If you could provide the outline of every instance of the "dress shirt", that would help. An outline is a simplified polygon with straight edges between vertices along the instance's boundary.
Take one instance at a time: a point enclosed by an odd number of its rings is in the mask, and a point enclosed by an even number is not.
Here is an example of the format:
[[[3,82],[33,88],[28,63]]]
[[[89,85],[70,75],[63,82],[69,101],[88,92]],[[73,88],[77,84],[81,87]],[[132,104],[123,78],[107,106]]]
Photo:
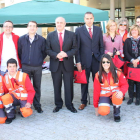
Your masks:
[[[60,33],[62,33],[62,35],[61,35],[64,42],[64,38],[65,30],[61,31],[61,32],[57,30],[58,36],[58,41],[59,39]]]
[[[93,26],[89,27],[85,24],[86,27],[88,32],[89,32],[89,28],[91,28],[92,35],[93,37]]]
[[[33,40],[34,41],[36,33],[33,38],[30,38],[30,36],[29,36],[29,40],[32,45]]]

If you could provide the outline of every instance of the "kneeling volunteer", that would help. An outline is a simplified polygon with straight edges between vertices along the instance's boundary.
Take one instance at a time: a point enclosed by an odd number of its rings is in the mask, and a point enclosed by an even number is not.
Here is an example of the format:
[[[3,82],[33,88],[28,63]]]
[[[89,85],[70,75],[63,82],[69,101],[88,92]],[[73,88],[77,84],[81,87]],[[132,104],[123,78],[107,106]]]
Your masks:
[[[120,120],[120,106],[122,102],[124,96],[128,89],[128,84],[126,79],[121,70],[117,69],[113,63],[111,58],[108,54],[104,54],[101,59],[100,65],[99,72],[96,73],[94,81],[94,93],[93,98],[94,96],[93,103],[94,101],[95,113],[97,117],[99,114],[104,116],[109,114],[110,112],[110,106],[111,102],[112,102],[114,110],[114,120],[115,122],[119,122]]]
[[[2,96],[2,101],[6,111],[7,117],[6,122],[4,122],[8,124],[11,123],[14,118],[15,120],[15,113],[14,106],[20,105],[20,110],[21,114],[23,117],[27,117],[31,115],[33,112],[31,108],[31,104],[32,104],[35,93],[34,89],[30,80],[27,74],[20,71],[17,71],[17,62],[16,60],[11,58],[7,61],[7,65],[8,73],[4,76],[3,81],[4,92],[9,93]]]

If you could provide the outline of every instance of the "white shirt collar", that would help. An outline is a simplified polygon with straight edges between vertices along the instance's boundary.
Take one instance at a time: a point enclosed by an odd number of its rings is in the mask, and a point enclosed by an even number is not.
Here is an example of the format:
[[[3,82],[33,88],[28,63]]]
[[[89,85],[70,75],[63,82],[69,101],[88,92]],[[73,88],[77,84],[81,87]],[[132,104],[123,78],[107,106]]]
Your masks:
[[[89,33],[89,28],[91,28],[91,31],[93,35],[93,25],[90,27],[89,27],[85,24],[87,30]]]
[[[3,37],[3,38],[7,39],[12,39],[12,35],[10,34],[9,38],[7,38],[7,37],[4,32]]]
[[[65,29],[62,31],[61,32],[64,36]],[[60,31],[57,30],[58,35],[59,35]]]
[[[8,75],[10,79],[12,78],[16,78],[17,71],[16,74],[12,77],[9,73],[8,71]]]
[[[93,26],[89,27],[85,24],[86,27],[89,32],[89,28],[91,28],[91,32],[93,30]]]

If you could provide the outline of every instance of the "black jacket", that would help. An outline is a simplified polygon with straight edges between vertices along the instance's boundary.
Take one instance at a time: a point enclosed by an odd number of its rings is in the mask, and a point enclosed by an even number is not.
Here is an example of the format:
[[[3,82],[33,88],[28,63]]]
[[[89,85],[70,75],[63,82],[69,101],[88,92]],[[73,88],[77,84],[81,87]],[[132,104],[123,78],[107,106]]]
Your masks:
[[[21,60],[21,64],[23,64],[31,66],[41,66],[43,63],[43,61],[47,54],[46,53],[46,40],[41,36],[37,34],[36,34],[34,39],[32,43],[30,43],[29,39],[29,35],[27,34],[22,36],[21,36],[18,41],[18,53],[19,57]]]
[[[69,72],[74,70],[74,66],[73,57],[76,53],[78,49],[77,46],[76,38],[75,33],[65,30],[64,39],[63,43],[62,50],[67,53],[68,57],[64,58],[63,60],[65,69]],[[54,32],[49,33],[47,37],[47,53],[50,57],[50,68],[51,72],[56,72],[59,66],[59,59],[56,58],[57,55],[60,51],[60,47],[58,37],[57,31],[52,31]]]
[[[99,61],[100,61],[101,57],[104,53],[103,39],[102,32],[100,28],[96,26],[93,26],[93,33],[92,40],[87,30],[85,25],[82,26],[78,28],[77,28],[75,33],[77,38],[78,50],[78,51],[76,55],[76,63],[81,62],[81,64],[87,68],[89,68],[92,62],[92,52],[94,55],[96,60]]]
[[[133,53],[132,52],[132,43],[131,38],[127,38],[125,41],[123,49],[124,57],[125,60],[130,62],[132,58],[133,59],[137,59]],[[139,40],[137,47],[138,45],[138,58],[140,55],[140,42]]]

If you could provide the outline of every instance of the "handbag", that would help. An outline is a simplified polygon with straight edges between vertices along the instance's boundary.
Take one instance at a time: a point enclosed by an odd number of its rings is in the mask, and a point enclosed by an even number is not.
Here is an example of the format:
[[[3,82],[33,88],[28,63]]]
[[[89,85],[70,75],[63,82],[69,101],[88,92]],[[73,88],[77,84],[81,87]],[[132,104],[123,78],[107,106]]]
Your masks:
[[[113,50],[113,55],[112,60],[114,64],[117,68],[121,68],[124,64],[125,62],[121,56],[119,55],[115,55],[117,51],[117,49],[115,47]]]
[[[132,63],[129,63],[127,64],[128,68],[127,79],[129,79],[135,81],[140,82],[140,64],[137,65],[137,68],[134,68]]]
[[[86,71],[84,67],[82,67],[82,72],[79,72],[76,66],[74,66],[74,83],[76,83],[87,84]]]
[[[128,69],[128,68],[127,64],[131,62],[126,61],[124,64],[123,68],[123,72],[126,77],[127,77]]]

